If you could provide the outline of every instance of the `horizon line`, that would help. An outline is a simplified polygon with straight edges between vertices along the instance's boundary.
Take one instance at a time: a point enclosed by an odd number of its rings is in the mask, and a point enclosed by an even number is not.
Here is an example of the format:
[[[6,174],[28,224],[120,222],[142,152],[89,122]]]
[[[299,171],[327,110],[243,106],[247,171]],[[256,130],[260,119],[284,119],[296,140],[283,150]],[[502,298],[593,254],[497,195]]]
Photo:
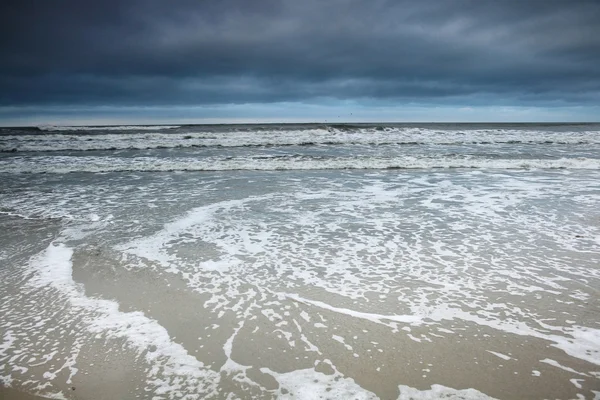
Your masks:
[[[524,125],[528,124],[543,125],[587,125],[600,124],[600,120],[596,121],[491,121],[393,121],[326,121],[296,122],[285,121],[277,122],[270,121],[266,122],[216,122],[182,123],[173,122],[169,123],[125,123],[103,124],[73,124],[51,123],[31,125],[0,125],[0,128],[21,128],[58,127],[107,127],[130,126],[162,126],[166,127],[175,125],[179,127],[186,126],[208,126],[231,125],[316,125],[320,124],[335,125],[354,125],[397,124],[413,125],[424,124],[432,125],[439,124],[460,124],[483,125],[487,124],[502,125],[513,125],[517,124]]]

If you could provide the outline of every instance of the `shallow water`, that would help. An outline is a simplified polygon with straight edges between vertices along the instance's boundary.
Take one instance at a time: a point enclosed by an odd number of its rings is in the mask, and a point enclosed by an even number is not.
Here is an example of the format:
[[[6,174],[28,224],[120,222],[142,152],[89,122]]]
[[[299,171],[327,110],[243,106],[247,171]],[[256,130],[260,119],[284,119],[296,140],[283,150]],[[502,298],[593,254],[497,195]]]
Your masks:
[[[58,151],[4,153],[0,198],[0,381],[22,390],[65,398],[334,398],[453,398],[476,399],[594,398],[600,395],[600,177],[594,145],[597,135],[556,129],[546,135],[576,136],[587,144],[472,144],[415,145],[413,151],[399,145],[323,145],[214,148],[188,148],[73,151],[68,156]],[[277,170],[269,157],[259,159],[270,168],[208,171],[161,171],[151,166],[142,171],[125,168],[91,172],[89,158],[113,158],[125,166],[149,150],[162,166],[187,156],[196,165],[206,154],[227,163],[226,154],[246,159],[279,152],[278,159],[310,157],[311,165],[324,165],[315,155],[297,154],[298,150],[351,159],[386,157],[428,159],[439,164],[446,153],[496,163],[472,168],[441,168],[379,169],[375,164],[359,169],[320,168]],[[522,166],[529,159],[566,163],[564,168]],[[530,127],[519,135],[540,139]],[[466,135],[491,135],[477,130]],[[350,132],[359,138],[371,133]]]

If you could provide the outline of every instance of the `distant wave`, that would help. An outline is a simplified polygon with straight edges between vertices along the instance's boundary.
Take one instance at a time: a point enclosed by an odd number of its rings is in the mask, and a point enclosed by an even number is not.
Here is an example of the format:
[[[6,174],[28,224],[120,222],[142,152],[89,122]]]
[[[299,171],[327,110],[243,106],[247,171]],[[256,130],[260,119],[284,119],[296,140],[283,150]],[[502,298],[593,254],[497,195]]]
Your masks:
[[[395,157],[347,157],[286,155],[286,156],[236,157],[213,157],[201,159],[193,158],[170,158],[148,157],[123,158],[115,157],[74,157],[70,156],[50,157],[37,157],[29,159],[0,160],[0,173],[53,173],[90,172],[122,172],[127,171],[150,172],[173,171],[218,171],[251,170],[276,171],[281,170],[301,170],[404,169],[566,169],[600,169],[600,159],[580,158],[538,159],[491,159],[482,157],[466,156],[417,157],[413,156]]]
[[[137,126],[135,132],[124,132],[131,127],[113,127],[112,132],[106,132],[105,128],[99,128],[94,134],[80,134],[69,131],[62,133],[49,131],[43,134],[25,134],[0,136],[0,152],[34,152],[145,149],[211,147],[327,146],[342,145],[363,145],[367,146],[388,145],[454,145],[527,144],[562,145],[600,144],[600,131],[566,132],[554,132],[514,130],[492,130],[442,131],[419,128],[387,129],[358,129],[340,130],[331,128],[325,129],[320,128],[299,130],[251,130],[216,132],[192,131],[152,131],[153,127],[147,127],[147,132],[140,132]],[[72,127],[61,127],[67,129]]]
[[[0,147],[0,153],[31,152],[83,151],[129,150],[175,149],[192,148],[221,147],[274,147],[343,145],[354,146],[391,146],[396,145],[400,146],[439,145],[459,145],[512,144],[535,145],[543,144],[552,145],[582,145],[594,143],[589,141],[576,141],[572,142],[558,141],[543,141],[539,142],[531,141],[524,142],[522,141],[470,142],[419,142],[413,141],[399,142],[343,142],[325,141],[323,142],[274,143],[252,144],[233,144],[229,143],[217,144],[175,143],[161,144],[157,143],[141,144],[133,144],[107,143],[96,145],[83,145],[79,146],[55,144],[50,148],[36,145],[4,148]]]
[[[115,126],[68,126],[46,125],[42,125],[37,127],[38,130],[43,131],[113,131],[154,131],[166,129],[170,129],[179,128],[180,126],[173,125],[173,126],[158,125],[152,126],[135,125]]]

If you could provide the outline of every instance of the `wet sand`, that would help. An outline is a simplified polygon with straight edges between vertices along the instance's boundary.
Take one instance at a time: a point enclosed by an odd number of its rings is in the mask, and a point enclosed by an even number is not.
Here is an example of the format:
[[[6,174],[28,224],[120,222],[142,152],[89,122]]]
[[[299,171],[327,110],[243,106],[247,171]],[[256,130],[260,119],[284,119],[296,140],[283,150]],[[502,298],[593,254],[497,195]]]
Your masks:
[[[30,394],[10,388],[6,387],[0,385],[0,400],[36,400],[47,399],[43,397]]]
[[[230,312],[219,316],[195,306],[207,300],[203,293],[189,292],[184,279],[169,279],[168,285],[150,274],[141,276],[136,271],[110,267],[110,257],[95,250],[74,255],[73,278],[85,288],[86,297],[104,296],[118,300],[121,312],[132,312],[142,308],[170,333],[172,340],[187,349],[220,377],[220,386],[214,398],[225,398],[228,392],[245,398],[272,398],[285,380],[279,374],[297,370],[315,370],[311,378],[294,377],[302,385],[309,385],[313,379],[333,391],[336,385],[326,381],[328,375],[337,380],[352,377],[357,385],[382,399],[393,399],[414,389],[418,399],[425,395],[433,383],[461,391],[472,388],[498,399],[576,398],[577,394],[598,390],[600,374],[596,365],[570,357],[547,340],[508,333],[467,321],[451,320],[422,326],[388,320],[384,317],[379,321],[347,314],[356,305],[314,290],[304,293],[302,298],[320,298],[328,302],[310,304],[301,300],[264,293],[263,306],[250,309],[241,324]],[[144,397],[141,385],[144,380],[145,353],[156,350],[150,347],[141,354],[131,349],[126,340],[112,338],[89,343],[78,352],[77,373],[69,384],[57,380],[55,388],[73,399],[106,399]],[[35,398],[11,389],[2,394],[8,399]],[[191,398],[203,398],[182,381],[182,393],[190,389]],[[472,399],[465,393],[458,392],[457,398]],[[323,307],[336,302],[338,310]],[[388,308],[382,300],[380,309]]]
[[[520,176],[494,176],[494,184],[515,189],[525,205],[516,210],[517,200],[484,186],[491,178],[471,173],[460,175],[470,186],[449,183],[459,173],[400,177],[396,174],[370,178],[342,176],[343,184],[357,187],[309,192],[303,186],[295,192],[296,179],[286,181],[272,193],[232,193],[232,199],[220,199],[228,181],[218,182],[206,201],[192,198],[194,205],[182,205],[166,196],[161,208],[172,213],[155,222],[140,204],[133,201],[118,219],[94,215],[82,222],[0,216],[0,255],[8,266],[0,270],[0,377],[14,388],[1,392],[3,396],[21,396],[17,390],[70,399],[145,399],[306,398],[310,395],[325,398],[394,399],[421,398],[491,399],[593,399],[600,388],[600,368],[597,245],[594,241],[596,215],[586,214],[588,198],[577,207],[563,207],[556,174],[532,193]],[[88,200],[78,191],[62,203]],[[455,198],[458,205],[437,205],[446,198]],[[539,201],[539,192],[550,192],[550,200]],[[163,191],[158,179],[155,192],[148,190],[154,197]],[[555,215],[551,229],[547,229],[549,215]],[[409,198],[398,207],[398,197]],[[404,187],[402,179],[415,179]]]

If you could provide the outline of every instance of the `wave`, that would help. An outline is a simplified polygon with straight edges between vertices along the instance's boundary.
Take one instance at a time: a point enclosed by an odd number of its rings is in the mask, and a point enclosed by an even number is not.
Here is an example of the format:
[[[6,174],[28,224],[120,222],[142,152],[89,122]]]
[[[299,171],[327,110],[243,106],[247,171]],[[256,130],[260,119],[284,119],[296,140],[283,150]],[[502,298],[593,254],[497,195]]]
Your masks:
[[[216,132],[194,131],[152,132],[151,127],[145,132],[123,132],[129,127],[113,127],[115,131],[90,134],[60,133],[51,133],[32,135],[10,135],[0,136],[0,152],[35,152],[109,150],[138,150],[168,148],[223,147],[321,146],[354,145],[374,146],[381,145],[503,145],[507,144],[522,145],[567,145],[600,144],[600,135],[598,131],[566,132],[552,133],[541,131],[505,130],[440,131],[417,128],[390,129],[386,130],[368,129],[340,130],[336,129],[272,130],[251,130]]]
[[[170,129],[180,128],[182,126],[174,125],[156,125],[152,126],[148,125],[135,125],[113,126],[69,126],[47,125],[41,125],[36,128],[41,131],[77,131],[81,132],[90,131],[152,131]]]
[[[538,159],[493,159],[471,156],[417,157],[413,156],[393,157],[336,157],[324,156],[320,157],[291,155],[285,156],[236,157],[219,158],[215,157],[201,159],[193,158],[169,158],[147,157],[124,158],[108,157],[37,157],[30,159],[0,160],[0,173],[53,173],[60,174],[78,172],[156,172],[179,171],[217,171],[254,170],[258,171],[309,170],[376,170],[397,169],[401,170],[422,169],[499,169],[503,170],[546,169],[577,169],[600,170],[600,159],[584,158]]]
[[[116,143],[86,144],[84,143],[79,145],[54,143],[51,148],[38,145],[26,145],[18,147],[0,147],[0,153],[35,152],[83,151],[81,152],[94,151],[135,150],[203,148],[218,147],[242,148],[246,147],[250,148],[255,147],[263,148],[274,147],[290,147],[297,146],[301,147],[320,146],[402,146],[445,145],[449,146],[454,145],[501,145],[505,144],[528,145],[578,145],[595,144],[595,142],[585,141],[574,141],[570,142],[562,141],[501,141],[491,142],[487,141],[477,142],[423,142],[413,141],[377,142],[361,141],[339,142],[327,140],[329,141],[300,141],[296,143],[268,142],[259,144],[241,143],[237,144],[227,143],[204,144],[200,143],[168,143],[130,144]]]
[[[44,220],[51,221],[53,220],[58,221],[63,218],[59,216],[44,216],[39,214],[33,214],[31,215],[13,210],[0,207],[0,215],[5,215],[9,217],[17,218],[27,220]]]

